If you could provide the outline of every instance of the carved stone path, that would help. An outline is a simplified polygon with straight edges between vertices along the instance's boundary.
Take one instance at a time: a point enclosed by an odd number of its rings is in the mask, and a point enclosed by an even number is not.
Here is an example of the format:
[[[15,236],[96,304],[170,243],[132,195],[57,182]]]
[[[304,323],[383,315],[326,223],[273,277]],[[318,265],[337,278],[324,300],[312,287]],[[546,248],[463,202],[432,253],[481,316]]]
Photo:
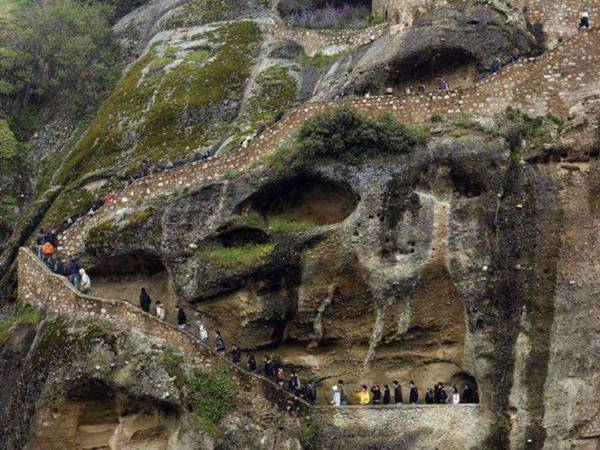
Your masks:
[[[222,180],[225,175],[246,170],[260,163],[262,156],[288,141],[306,119],[325,108],[345,103],[360,111],[372,114],[388,112],[404,122],[426,122],[433,114],[438,113],[452,119],[464,114],[480,118],[491,118],[510,105],[534,115],[544,115],[550,113],[560,116],[567,114],[570,108],[586,97],[590,89],[600,87],[600,73],[596,69],[600,61],[600,53],[596,50],[600,44],[600,30],[583,31],[540,57],[518,61],[467,90],[429,93],[424,95],[392,96],[375,96],[368,98],[351,97],[337,101],[318,103],[309,103],[298,108],[257,138],[245,149],[241,148],[226,155],[195,162],[137,180],[115,195],[115,203],[100,208],[95,215],[81,218],[60,237],[62,255],[78,255],[84,251],[85,239],[90,229],[132,206],[162,196],[186,189],[190,190]]]
[[[82,294],[73,287],[66,278],[52,273],[28,248],[20,248],[18,260],[18,282],[19,298],[35,307],[55,314],[79,317],[103,319],[116,322],[128,328],[134,328],[163,340],[170,346],[189,356],[196,366],[208,371],[220,364],[226,364],[237,383],[266,402],[277,405],[280,409],[296,412],[304,410],[309,404],[284,390],[270,380],[244,370],[205,345],[191,333],[184,331],[143,311],[125,300],[112,300],[98,298]]]

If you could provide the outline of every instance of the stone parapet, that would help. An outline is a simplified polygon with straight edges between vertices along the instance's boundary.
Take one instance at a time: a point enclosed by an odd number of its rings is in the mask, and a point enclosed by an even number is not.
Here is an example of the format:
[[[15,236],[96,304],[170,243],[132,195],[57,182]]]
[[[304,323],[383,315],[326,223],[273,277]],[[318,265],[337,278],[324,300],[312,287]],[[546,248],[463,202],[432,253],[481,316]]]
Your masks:
[[[144,312],[127,301],[102,299],[82,294],[75,289],[66,278],[52,273],[28,248],[20,248],[18,260],[18,275],[19,297],[27,303],[35,307],[55,314],[89,318],[95,318],[112,321],[128,328],[135,329],[163,340],[168,345],[189,356],[199,368],[209,371],[221,364],[227,365],[234,380],[246,393],[251,392],[254,398],[264,399],[264,403],[275,405],[281,410],[296,414],[305,411],[308,406],[306,402],[292,395],[267,379],[244,370],[202,343],[195,336],[153,316]]]

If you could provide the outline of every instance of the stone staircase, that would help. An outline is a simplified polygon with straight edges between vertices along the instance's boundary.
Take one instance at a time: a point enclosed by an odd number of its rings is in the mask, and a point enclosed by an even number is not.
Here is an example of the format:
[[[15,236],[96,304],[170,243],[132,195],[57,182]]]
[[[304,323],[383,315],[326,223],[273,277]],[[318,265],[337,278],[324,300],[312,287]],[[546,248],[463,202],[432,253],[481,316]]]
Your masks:
[[[600,73],[595,69],[600,60],[600,54],[595,50],[600,43],[600,28],[578,33],[539,57],[520,60],[506,67],[498,73],[490,76],[469,89],[398,96],[349,97],[337,101],[308,103],[299,107],[257,138],[246,148],[241,148],[226,155],[211,157],[203,161],[196,161],[173,169],[136,180],[117,194],[112,204],[100,208],[94,215],[82,217],[60,237],[61,246],[60,251],[63,256],[81,254],[84,250],[85,239],[90,229],[135,205],[180,191],[191,190],[220,181],[230,172],[239,173],[259,164],[263,156],[290,140],[305,120],[328,107],[345,104],[370,115],[390,113],[400,120],[409,123],[428,121],[433,114],[440,114],[449,119],[464,117],[491,118],[509,106],[518,108],[532,115],[545,115],[551,113],[557,116],[565,116],[572,107],[587,96],[590,87],[600,87]]]
[[[238,385],[243,387],[245,392],[252,392],[252,397],[262,402],[265,410],[271,411],[275,408],[295,415],[306,411],[309,404],[289,393],[268,379],[244,370],[202,343],[197,337],[149,314],[144,312],[127,301],[103,299],[82,294],[73,287],[66,278],[53,273],[28,248],[20,248],[18,260],[18,274],[19,298],[34,307],[56,314],[74,317],[95,318],[112,321],[129,328],[134,328],[161,339],[170,346],[187,355],[196,367],[209,371],[220,364],[225,364],[229,367],[232,378]]]

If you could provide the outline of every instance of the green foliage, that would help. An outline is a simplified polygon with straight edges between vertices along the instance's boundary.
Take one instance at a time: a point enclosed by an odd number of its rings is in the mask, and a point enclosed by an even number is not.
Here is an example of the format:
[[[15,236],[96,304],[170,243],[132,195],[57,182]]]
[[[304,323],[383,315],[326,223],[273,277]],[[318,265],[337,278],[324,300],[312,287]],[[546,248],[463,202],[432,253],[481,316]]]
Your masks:
[[[17,98],[26,104],[32,101],[39,103],[50,99],[77,107],[86,107],[91,100],[97,99],[117,78],[118,47],[110,29],[110,18],[114,12],[104,4],[93,2],[78,2],[74,0],[57,0],[52,2],[33,2],[12,14],[12,19],[16,25],[10,38],[0,43],[0,88],[4,94]]]
[[[554,114],[549,114],[549,119],[555,124],[557,128],[557,132],[560,134],[565,128],[567,123],[567,119],[562,117],[555,116]]]
[[[519,115],[519,111],[516,109],[509,105],[509,106],[506,107],[505,111],[505,115],[508,120],[512,121],[516,120]]]
[[[319,425],[312,416],[308,419],[308,423],[304,427],[302,433],[301,443],[304,450],[319,450],[319,445],[321,430]]]
[[[323,69],[328,67],[334,64],[341,56],[341,54],[325,55],[320,52],[312,57],[307,56],[304,54],[298,57],[297,60],[298,63],[305,66],[312,66],[318,69]]]
[[[42,312],[33,308],[29,305],[19,301],[16,306],[13,315],[1,320],[0,321],[0,344],[3,344],[8,338],[13,328],[19,324],[28,325],[37,325],[44,317]]]
[[[197,63],[201,63],[203,62],[210,57],[211,53],[211,50],[206,48],[202,48],[198,49],[191,52],[186,55],[186,60],[189,61]]]
[[[524,123],[523,136],[531,138],[537,135],[541,129],[544,123],[543,117],[535,117],[533,118],[526,114],[522,112],[522,116]]]
[[[314,222],[306,221],[295,221],[281,217],[272,217],[274,218],[269,218],[268,223],[269,229],[274,233],[287,233],[305,231],[315,226]]]
[[[16,155],[19,144],[17,140],[9,126],[8,122],[6,120],[0,119],[0,160],[5,159],[12,159]]]
[[[433,123],[442,123],[444,120],[444,116],[440,113],[436,113],[431,116],[430,121]]]
[[[265,224],[265,219],[261,216],[257,214],[249,214],[251,215],[244,216],[244,220],[247,225],[255,227],[263,227]]]
[[[251,8],[255,0],[193,0],[185,3],[181,9],[175,14],[169,18],[166,24],[166,28],[178,28],[196,26],[226,20],[230,20],[234,17],[239,17],[241,12],[248,8]]]
[[[156,211],[151,206],[150,207],[137,211],[127,216],[118,224],[112,221],[105,222],[91,229],[88,234],[85,243],[86,252],[93,255],[97,255],[102,253],[116,243],[120,241],[128,241],[136,238],[139,231],[154,215]]]
[[[94,195],[86,189],[66,189],[58,196],[42,220],[41,227],[46,228],[56,227],[69,217],[82,214],[88,211],[94,199]]]
[[[159,70],[171,63],[174,61],[170,58],[164,57],[155,57],[150,64],[150,68],[154,71]]]
[[[257,78],[256,85],[257,86],[249,100],[246,108],[249,113],[248,121],[251,128],[255,129],[256,125],[260,123],[270,123],[274,119],[276,115],[286,113],[293,105],[295,101],[297,92],[297,83],[295,78],[290,74],[289,69],[281,66],[274,66],[262,72]]]
[[[234,169],[228,169],[225,173],[224,175],[225,179],[232,179],[238,176],[238,172]]]
[[[294,147],[287,145],[281,145],[272,151],[265,154],[261,157],[261,162],[268,166],[279,176],[283,175],[293,166],[292,162],[295,156]]]
[[[343,106],[338,108],[325,110],[304,122],[298,134],[297,145],[300,157],[304,159],[325,158],[341,159],[351,163],[362,159],[371,158],[381,154],[400,154],[407,153],[423,142],[423,137],[415,134],[410,128],[394,119],[391,115],[385,114],[376,120],[356,112],[351,107]]]
[[[21,136],[34,133],[40,126],[41,122],[41,109],[33,105],[30,105],[16,112],[11,119],[11,124],[16,134],[21,135]]]
[[[163,352],[162,357],[162,363],[170,377],[175,377],[175,382],[177,386],[182,386],[185,381],[185,375],[182,367],[183,365],[183,356],[174,349],[170,347],[166,347]]]
[[[175,67],[158,71],[148,76],[144,69],[153,63],[159,52],[157,48],[150,49],[131,69],[118,87],[104,104],[85,134],[72,153],[57,178],[58,183],[64,184],[94,170],[119,164],[126,170],[134,170],[143,160],[154,161],[179,157],[220,140],[231,128],[233,118],[229,112],[222,117],[212,119],[213,112],[223,109],[223,104],[240,102],[243,97],[246,81],[249,77],[254,57],[258,54],[261,40],[261,31],[253,22],[243,21],[224,25],[214,31],[203,33],[203,38],[211,41],[215,48],[209,59],[199,58],[198,50],[193,51],[190,58]],[[138,138],[134,147],[126,143],[131,133],[137,133]],[[164,52],[164,58],[171,58],[177,51],[167,47]],[[158,67],[166,61],[159,59]],[[208,114],[209,118],[201,119]]]
[[[208,425],[208,431],[213,433],[218,432],[217,424],[228,414],[235,408],[235,400],[238,394],[237,390],[226,365],[220,364],[212,373],[208,373],[201,370],[197,369],[189,379],[187,383],[188,389],[188,401],[192,407],[193,414],[205,429]]]
[[[226,267],[247,266],[261,262],[273,252],[275,248],[275,244],[245,244],[247,245],[236,247],[217,247],[206,251],[202,253],[203,258],[220,265]]]
[[[514,147],[512,150],[511,156],[514,163],[519,163],[522,155],[521,148],[517,146],[518,147]]]

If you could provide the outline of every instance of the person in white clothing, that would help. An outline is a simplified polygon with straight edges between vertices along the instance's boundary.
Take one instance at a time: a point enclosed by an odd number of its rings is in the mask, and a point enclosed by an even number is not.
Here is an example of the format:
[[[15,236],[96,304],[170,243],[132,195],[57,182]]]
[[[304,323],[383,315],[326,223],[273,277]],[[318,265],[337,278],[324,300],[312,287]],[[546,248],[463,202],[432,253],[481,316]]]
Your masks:
[[[90,292],[91,288],[91,280],[90,278],[83,268],[82,267],[79,271],[79,289],[82,293],[86,293]]]
[[[454,387],[453,390],[452,396],[451,398],[452,404],[459,404],[460,402],[460,395],[456,387]]]
[[[156,317],[161,320],[165,320],[165,308],[163,304],[159,301],[157,301],[156,304]]]
[[[337,406],[341,406],[341,389],[339,388],[337,384],[336,384],[332,386],[333,395],[333,399],[331,402],[332,405]]]
[[[198,334],[203,344],[208,345],[209,339],[208,332],[205,327],[201,320],[202,319],[198,319],[197,324],[198,330]]]

